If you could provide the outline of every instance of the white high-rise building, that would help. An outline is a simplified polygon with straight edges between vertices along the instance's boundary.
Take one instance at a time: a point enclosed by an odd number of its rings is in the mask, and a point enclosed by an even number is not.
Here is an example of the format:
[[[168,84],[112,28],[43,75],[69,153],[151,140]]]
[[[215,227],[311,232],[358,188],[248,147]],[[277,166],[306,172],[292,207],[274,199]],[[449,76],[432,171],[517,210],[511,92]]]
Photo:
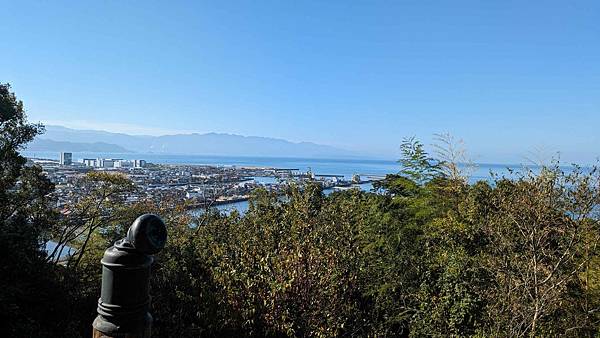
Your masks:
[[[94,159],[83,159],[83,164],[86,166],[92,167],[96,166],[96,160]]]

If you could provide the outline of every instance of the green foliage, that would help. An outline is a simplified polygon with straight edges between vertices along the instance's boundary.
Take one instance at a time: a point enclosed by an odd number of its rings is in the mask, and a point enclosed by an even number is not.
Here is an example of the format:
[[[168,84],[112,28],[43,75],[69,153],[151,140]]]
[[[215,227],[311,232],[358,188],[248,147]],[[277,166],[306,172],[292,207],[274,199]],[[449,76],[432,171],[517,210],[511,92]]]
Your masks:
[[[100,231],[92,242],[101,244],[84,256],[98,255],[137,214],[150,211],[163,215],[170,226],[168,246],[158,255],[152,280],[154,331],[157,336],[413,336],[551,336],[562,335],[593,336],[598,330],[600,302],[598,276],[598,174],[576,169],[572,174],[564,174],[557,168],[545,168],[539,176],[528,172],[514,179],[499,179],[491,184],[480,182],[469,186],[460,176],[438,174],[434,160],[426,160],[397,175],[390,175],[378,184],[379,194],[351,191],[324,196],[318,185],[309,184],[291,187],[284,197],[262,190],[256,191],[244,216],[234,213],[226,216],[210,210],[197,220],[190,220],[176,201],[156,204],[146,202],[136,205],[129,219],[121,218],[115,231]],[[79,271],[92,271],[98,267],[94,260],[84,259]],[[532,269],[532,258],[539,257],[538,267]],[[532,238],[541,247],[530,247]],[[428,157],[420,147],[420,158]]]
[[[61,235],[58,242],[77,249],[76,253],[71,256],[67,265],[77,267],[84,255],[91,238],[98,232],[102,232],[109,239],[108,244],[120,238],[119,233],[115,227],[120,227],[121,232],[129,226],[123,221],[132,220],[130,209],[124,202],[127,194],[135,190],[135,186],[128,178],[121,174],[102,172],[90,172],[79,183],[80,189],[86,193],[72,206],[67,207],[70,213],[68,218],[64,219]]]
[[[47,336],[61,332],[69,332],[68,324],[57,330],[66,320],[58,315],[66,309],[60,299],[67,293],[60,283],[60,272],[50,265],[46,264],[45,253],[41,248],[56,220],[56,214],[51,208],[51,201],[47,195],[53,190],[53,186],[43,174],[39,167],[25,166],[26,160],[17,152],[43,130],[40,126],[27,123],[22,102],[16,99],[9,85],[0,84],[0,329],[5,336]]]
[[[590,280],[581,279],[590,272],[592,261],[599,254],[597,245],[600,240],[600,230],[598,222],[598,190],[600,180],[595,170],[590,173],[577,168],[566,174],[557,166],[545,168],[539,175],[527,172],[515,180],[500,180],[483,205],[494,210],[481,215],[485,219],[481,226],[489,241],[483,263],[493,274],[495,287],[487,294],[490,299],[489,312],[511,327],[509,333],[516,335],[531,334],[548,335],[569,333],[573,335],[591,336],[598,327],[597,300],[590,291]]]
[[[348,330],[362,330],[354,315],[360,306],[357,285],[357,273],[356,258],[359,250],[353,239],[354,233],[351,210],[346,206],[328,204],[317,185],[309,185],[300,190],[297,186],[290,189],[287,203],[280,203],[276,197],[264,191],[258,193],[248,213],[243,218],[233,215],[218,222],[210,222],[198,232],[198,243],[211,254],[205,260],[215,283],[222,287],[229,308],[232,312],[229,316],[231,323],[250,335],[295,335],[328,336],[337,335]]]
[[[402,175],[420,184],[431,180],[436,177],[440,176],[442,172],[438,161],[430,157],[424,149],[423,144],[414,137],[410,137],[403,140],[400,148],[402,157],[399,161],[402,167],[401,172]]]

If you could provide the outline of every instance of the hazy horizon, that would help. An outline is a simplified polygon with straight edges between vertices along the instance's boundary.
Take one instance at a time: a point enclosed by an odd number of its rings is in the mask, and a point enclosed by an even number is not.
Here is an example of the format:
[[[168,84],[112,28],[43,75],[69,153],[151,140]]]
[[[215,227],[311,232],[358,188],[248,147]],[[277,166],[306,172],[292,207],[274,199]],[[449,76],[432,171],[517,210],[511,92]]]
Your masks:
[[[564,159],[560,153],[552,153],[542,149],[534,149],[516,154],[512,155],[512,160],[487,161],[479,159],[467,150],[466,157],[479,165],[528,165],[544,163],[549,164],[558,159],[564,165],[568,166],[575,164],[587,166],[597,163],[599,159],[593,159],[589,161],[569,161]],[[398,154],[387,155],[383,154],[354,153],[342,155],[330,156],[293,156],[295,155],[284,156],[275,154],[270,156],[253,155],[213,154],[190,154],[183,152],[171,152],[163,153],[159,152],[155,154],[172,155],[178,156],[181,155],[219,157],[227,158],[240,157],[290,158],[301,159],[307,159],[312,158],[316,160],[325,159],[339,160],[338,159],[356,160],[361,158],[367,161],[396,161],[400,156],[398,148]],[[210,132],[206,133],[186,132],[178,132],[154,135],[147,133],[131,133],[92,128],[80,129],[57,125],[48,124],[44,126],[52,129],[57,127],[80,132],[97,132],[130,136],[152,137],[152,138],[164,136],[183,136],[195,134],[200,135],[209,135],[211,134],[233,136],[240,136],[246,138],[263,138],[269,140],[279,140],[298,144],[307,143],[319,146],[330,146],[308,141],[303,141],[295,142],[280,138],[275,138],[253,135],[243,135],[227,133],[218,133]],[[46,152],[69,151],[76,153],[108,153],[118,154],[125,152],[111,151],[79,151],[66,148],[52,150],[32,150],[27,152]],[[37,137],[39,139],[64,141],[68,138],[62,137],[58,138],[42,134]],[[152,152],[138,151],[129,149],[125,146],[127,153],[138,154],[152,154]],[[434,146],[435,140],[432,143],[424,144],[427,151],[432,152],[436,151]],[[118,145],[119,141],[113,143],[100,140],[95,140],[87,143],[97,142]],[[332,147],[341,151],[347,151],[347,149],[336,147]],[[78,143],[76,139],[71,142]]]

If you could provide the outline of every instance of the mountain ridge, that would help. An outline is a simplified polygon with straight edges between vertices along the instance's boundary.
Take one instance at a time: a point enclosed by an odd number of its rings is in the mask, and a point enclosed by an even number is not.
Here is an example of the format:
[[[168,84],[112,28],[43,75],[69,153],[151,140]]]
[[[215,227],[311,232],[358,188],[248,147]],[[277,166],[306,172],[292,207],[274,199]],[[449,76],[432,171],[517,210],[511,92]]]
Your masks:
[[[43,143],[47,141],[81,143],[103,143],[113,145],[133,152],[146,153],[184,154],[197,155],[255,156],[299,157],[336,158],[361,157],[360,154],[328,145],[323,145],[312,142],[293,142],[284,139],[260,136],[250,136],[227,133],[218,133],[214,132],[204,133],[173,134],[157,136],[145,135],[134,135],[98,130],[84,130],[68,128],[63,126],[47,125],[45,133],[36,139]]]
[[[132,153],[132,151],[120,146],[113,144],[102,142],[79,142],[59,141],[43,138],[37,138],[27,145],[26,150],[29,151],[60,151],[83,152],[103,152],[126,153]]]

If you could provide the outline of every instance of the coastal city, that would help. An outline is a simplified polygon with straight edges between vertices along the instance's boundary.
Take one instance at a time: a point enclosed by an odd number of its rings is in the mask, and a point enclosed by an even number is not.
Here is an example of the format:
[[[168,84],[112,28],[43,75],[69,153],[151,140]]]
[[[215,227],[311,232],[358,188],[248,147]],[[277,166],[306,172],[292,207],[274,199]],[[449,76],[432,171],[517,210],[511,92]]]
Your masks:
[[[190,208],[200,208],[230,204],[247,200],[254,189],[263,188],[276,193],[282,193],[290,183],[312,181],[319,184],[327,191],[354,189],[371,182],[374,177],[367,177],[363,180],[358,173],[347,179],[344,175],[330,174],[317,174],[311,171],[302,172],[297,168],[276,168],[270,167],[163,164],[150,163],[143,159],[101,158],[82,158],[75,161],[71,152],[61,152],[59,159],[28,158],[29,165],[39,165],[56,186],[57,207],[62,208],[84,194],[84,185],[79,183],[89,171],[120,173],[129,178],[138,189],[127,196],[127,202],[131,203],[145,199],[159,199],[167,197],[185,200]]]

